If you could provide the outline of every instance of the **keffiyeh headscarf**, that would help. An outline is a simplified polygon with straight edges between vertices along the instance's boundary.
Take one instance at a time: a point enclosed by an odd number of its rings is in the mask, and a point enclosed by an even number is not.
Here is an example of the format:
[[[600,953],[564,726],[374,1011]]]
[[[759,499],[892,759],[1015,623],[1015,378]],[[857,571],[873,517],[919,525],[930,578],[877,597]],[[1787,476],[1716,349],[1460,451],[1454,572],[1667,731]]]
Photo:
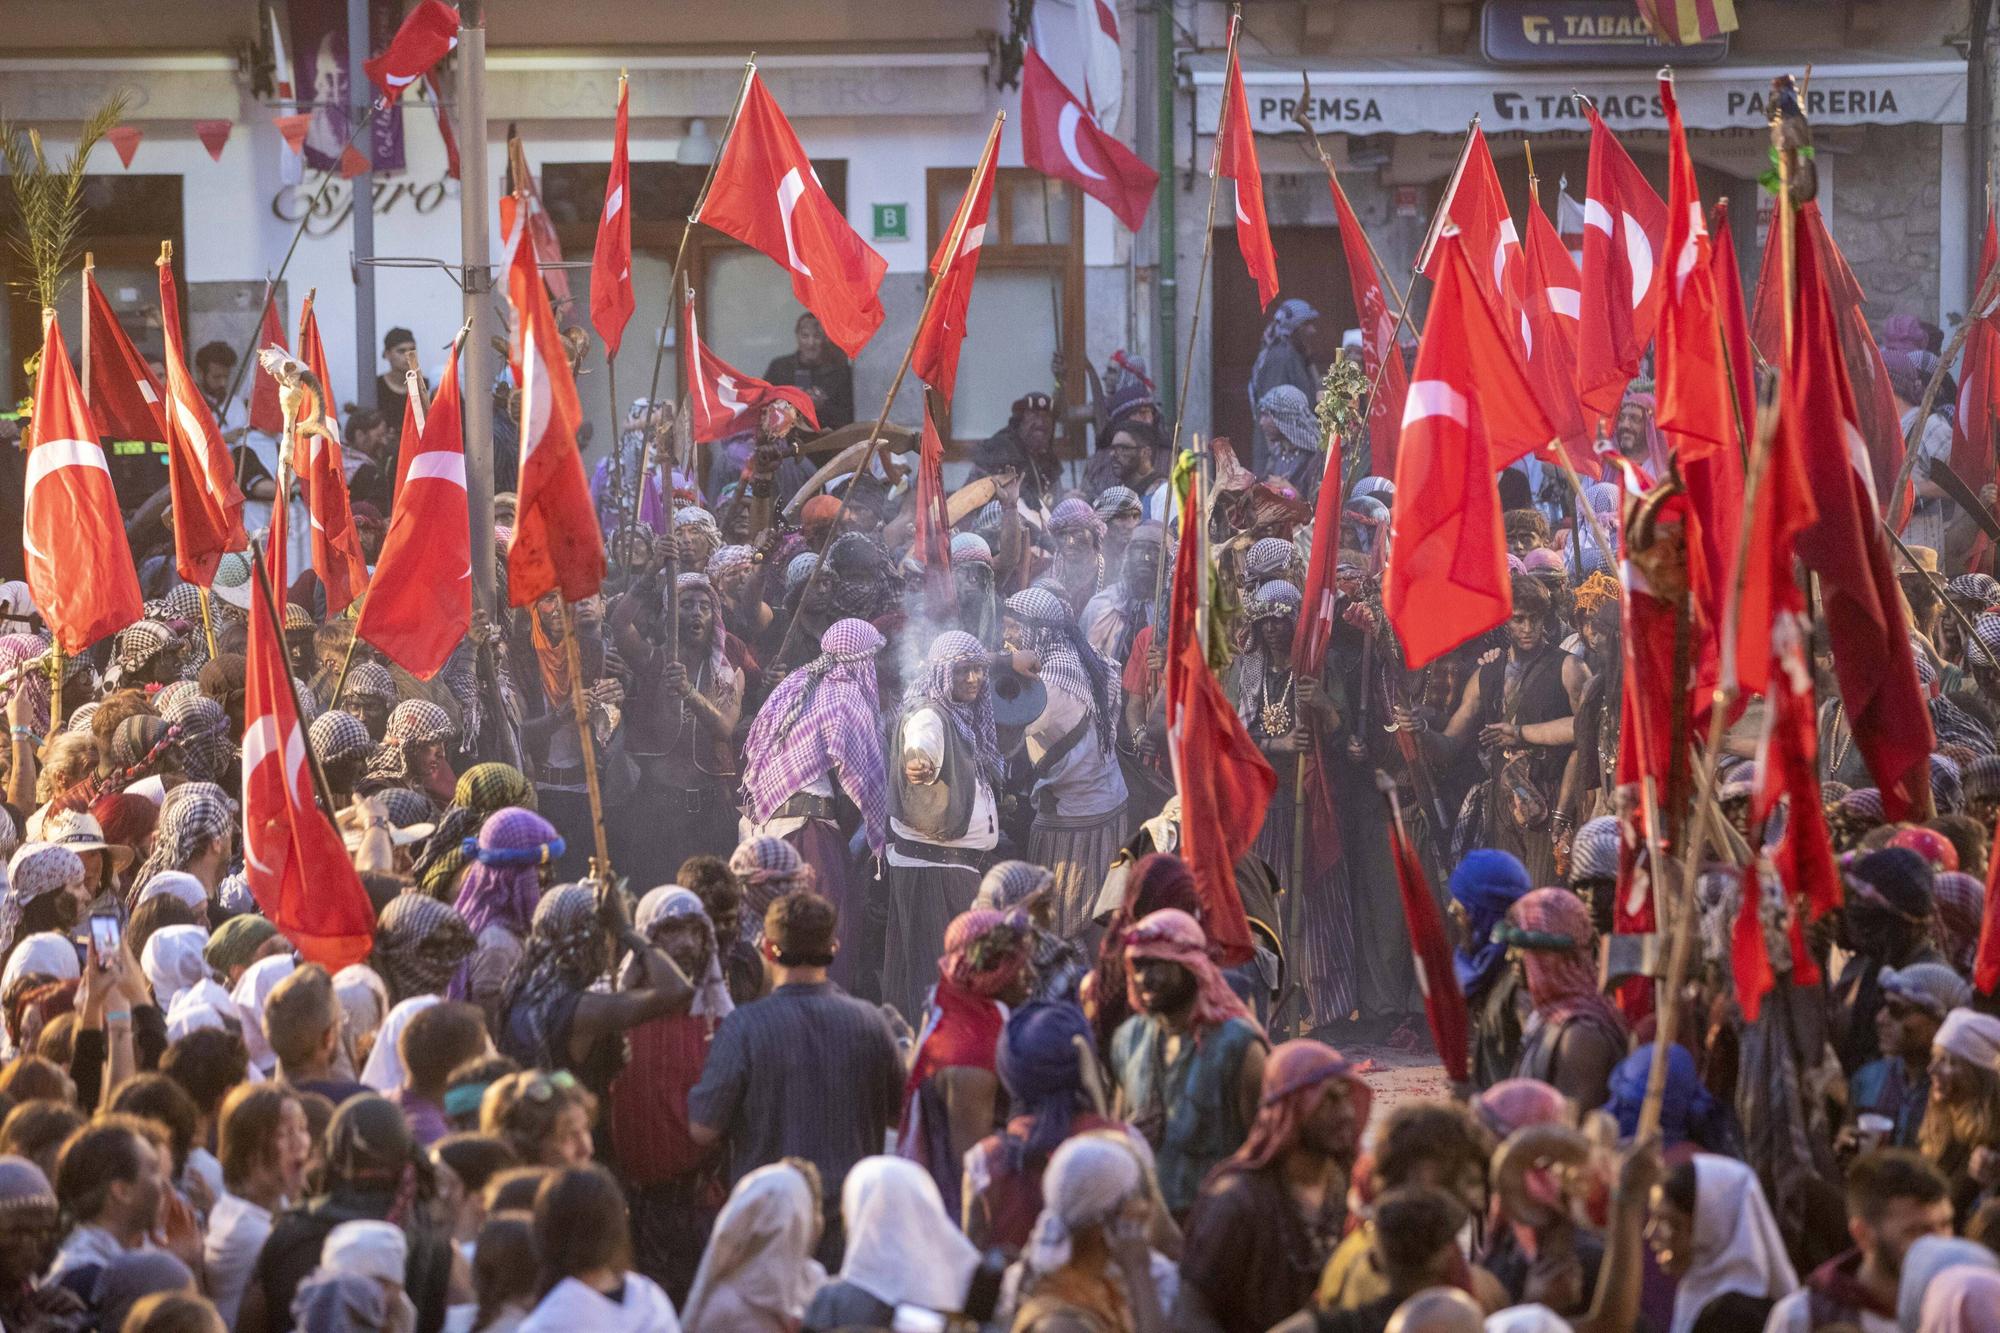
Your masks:
[[[1072,497],[1059,502],[1050,515],[1047,529],[1052,538],[1079,532],[1087,532],[1100,544],[1105,532],[1105,521],[1091,505],[1079,498]]]
[[[1277,428],[1280,443],[1295,453],[1317,453],[1321,446],[1322,434],[1318,420],[1304,392],[1292,384],[1279,384],[1268,390],[1257,403],[1258,414],[1271,416]]]
[[[1951,965],[1960,973],[1970,974],[1973,968],[1983,917],[1985,888],[1975,876],[1954,870],[1937,874],[1933,877],[1934,935],[1940,951]]]
[[[739,568],[752,566],[756,563],[755,549],[748,545],[730,544],[719,547],[706,563],[705,572],[712,581],[718,579],[724,574]]]
[[[0,704],[10,700],[15,692],[25,691],[32,706],[29,726],[39,735],[47,733],[50,720],[49,680],[46,672],[36,667],[49,649],[49,642],[34,634],[18,633],[0,636],[0,676],[16,673],[11,683],[0,692]]]
[[[332,764],[357,754],[373,752],[375,745],[364,723],[354,714],[337,708],[324,713],[310,725],[309,736],[312,750],[322,764]]]
[[[0,896],[0,955],[11,949],[19,933],[22,916],[26,905],[49,894],[82,886],[85,870],[81,859],[66,847],[48,843],[30,843],[22,846],[9,861],[5,894]]]
[[[1527,988],[1539,1016],[1553,1023],[1584,1014],[1596,1015],[1618,1033],[1626,1029],[1618,1010],[1598,992],[1592,945],[1594,933],[1586,907],[1576,895],[1563,888],[1541,888],[1522,897],[1508,912],[1506,927],[1495,933],[1522,952]]]
[[[792,891],[813,888],[816,883],[816,871],[805,863],[793,846],[782,838],[761,834],[740,844],[729,859],[729,869],[742,886],[747,915],[760,926],[765,909],[777,898]]]
[[[596,890],[590,884],[572,884],[556,888],[543,897],[535,909],[531,929],[522,954],[506,984],[499,1008],[510,1017],[504,1031],[506,1054],[541,1069],[567,1068],[567,1052],[559,1048],[555,998],[588,987],[606,961],[600,951],[604,928],[599,915]]]
[[[462,847],[465,839],[476,835],[482,823],[497,811],[510,806],[535,809],[535,787],[513,765],[491,762],[475,765],[459,777],[451,803],[414,860],[412,874],[424,891],[442,900],[470,859]]]
[[[394,781],[411,777],[408,766],[409,752],[414,745],[450,742],[457,733],[443,707],[427,700],[413,699],[398,704],[389,716],[383,742],[369,768],[370,777]]]
[[[1206,936],[1199,924],[1188,913],[1172,908],[1157,911],[1137,922],[1123,937],[1126,968],[1127,1002],[1132,1013],[1144,1013],[1138,982],[1138,963],[1145,960],[1161,960],[1179,964],[1194,975],[1198,987],[1192,1018],[1197,1027],[1215,1027],[1232,1018],[1241,1019],[1263,1034],[1261,1027],[1232,990],[1209,955]]]
[[[174,645],[179,639],[172,628],[159,620],[145,619],[133,623],[117,633],[113,642],[112,661],[115,672],[122,678],[141,669],[162,651]]]
[[[397,695],[394,679],[386,668],[375,662],[360,662],[352,666],[340,697],[344,699],[353,695],[361,695],[379,698],[393,702]]]
[[[721,966],[721,953],[713,926],[699,897],[690,890],[676,886],[661,886],[651,890],[641,899],[634,915],[634,929],[649,939],[655,939],[658,929],[671,924],[692,921],[699,924],[709,943],[709,962],[702,976],[695,980],[695,996],[690,1009],[692,1015],[718,1022],[730,1014],[734,1007]]]
[[[1063,691],[1084,706],[1103,752],[1110,753],[1113,745],[1113,717],[1117,700],[1118,683],[1111,668],[1083,638],[1067,605],[1056,595],[1040,587],[1032,587],[1010,596],[1005,603],[1007,614],[1022,622],[1030,632],[1030,646],[1041,655],[1040,679],[1049,686]]]
[[[1297,618],[1303,602],[1303,596],[1297,587],[1288,581],[1274,578],[1258,587],[1246,608],[1252,623],[1273,618]]]
[[[442,995],[465,959],[471,955],[475,947],[473,935],[457,911],[438,900],[418,891],[405,891],[384,908],[379,916],[369,961],[398,1001],[420,995]]]
[[[151,851],[134,876],[131,890],[135,895],[153,875],[165,870],[185,870],[202,848],[213,840],[230,838],[236,823],[236,809],[222,788],[211,782],[190,781],[174,787],[163,801]]]
[[[861,811],[871,847],[879,851],[886,840],[888,802],[875,659],[886,640],[868,622],[850,618],[836,621],[820,639],[821,654],[778,684],[758,712],[746,739],[742,793],[750,820],[761,825],[789,799],[817,777],[834,774]]]
[[[191,780],[215,782],[226,774],[235,756],[228,717],[221,705],[193,691],[183,693],[164,709],[162,716],[176,731],[175,747],[184,772]]]
[[[1113,485],[1105,489],[1097,498],[1093,505],[1094,512],[1104,521],[1124,517],[1137,518],[1143,516],[1143,504],[1138,494],[1130,488],[1122,485]]]
[[[1269,537],[1259,539],[1251,545],[1244,558],[1244,569],[1249,581],[1258,584],[1285,577],[1291,570],[1297,555],[1297,546],[1284,538]]]
[[[998,748],[990,683],[982,689],[977,703],[961,704],[952,698],[952,673],[960,664],[985,663],[990,653],[978,639],[961,631],[949,631],[934,639],[922,669],[906,692],[904,706],[907,711],[919,706],[931,706],[977,756],[980,771],[989,788],[997,792],[1002,786],[1004,767]]]

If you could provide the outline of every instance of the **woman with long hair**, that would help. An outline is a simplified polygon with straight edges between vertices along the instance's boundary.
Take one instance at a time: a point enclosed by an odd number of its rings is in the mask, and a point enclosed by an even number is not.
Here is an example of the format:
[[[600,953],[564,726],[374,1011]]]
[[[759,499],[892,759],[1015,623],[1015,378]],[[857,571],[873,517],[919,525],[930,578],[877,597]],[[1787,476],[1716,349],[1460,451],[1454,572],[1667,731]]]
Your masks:
[[[554,1172],[537,1187],[534,1210],[534,1240],[539,1261],[538,1304],[519,1326],[520,1333],[574,1333],[585,1329],[607,1333],[679,1333],[680,1327],[672,1302],[656,1284],[630,1269],[630,1240],[623,1195],[616,1181],[600,1167],[590,1166]]]
[[[1978,1202],[1983,1183],[1972,1174],[1972,1159],[1975,1149],[2000,1145],[2000,1019],[1965,1008],[1951,1010],[1933,1038],[1929,1100],[1917,1137],[1918,1149],[1950,1180],[1956,1225],[1963,1227]]]

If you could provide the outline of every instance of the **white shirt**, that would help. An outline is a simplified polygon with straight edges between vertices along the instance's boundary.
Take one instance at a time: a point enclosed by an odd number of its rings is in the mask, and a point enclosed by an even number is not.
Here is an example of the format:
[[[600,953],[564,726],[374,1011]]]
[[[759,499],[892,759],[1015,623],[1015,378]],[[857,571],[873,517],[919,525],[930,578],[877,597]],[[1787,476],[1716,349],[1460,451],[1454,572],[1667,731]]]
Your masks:
[[[998,839],[997,808],[994,795],[983,774],[979,773],[966,833],[956,840],[941,842],[928,838],[891,815],[891,832],[898,838],[937,846],[974,850],[987,850],[996,846]],[[926,707],[913,712],[902,726],[904,754],[893,759],[899,765],[912,754],[924,757],[941,767],[945,756],[944,720],[935,709]],[[902,855],[892,844],[886,854],[890,864],[902,866],[932,864]]]
[[[1042,791],[1053,788],[1058,806],[1056,813],[1064,818],[1090,818],[1108,815],[1122,807],[1128,795],[1116,751],[1103,748],[1094,723],[1055,763],[1050,771],[1037,777],[1033,794],[1039,804]],[[1045,754],[1085,720],[1087,710],[1084,702],[1065,690],[1049,686],[1044,711],[1025,731],[1029,762],[1039,764]]]
[[[1781,1298],[1769,1314],[1764,1333],[1811,1333],[1811,1316],[1810,1293],[1807,1289],[1801,1289]],[[1899,1333],[1898,1321],[1864,1310],[1859,1312],[1859,1322],[1862,1333]]]
[[[203,1253],[206,1293],[228,1327],[235,1325],[247,1283],[261,1251],[273,1228],[273,1213],[257,1204],[229,1193],[222,1194],[212,1210],[203,1243]]]
[[[519,1333],[577,1333],[581,1330],[595,1330],[604,1333],[681,1333],[678,1318],[670,1299],[657,1285],[637,1273],[627,1272],[624,1276],[623,1302],[616,1304],[592,1288],[570,1277],[555,1285],[519,1327]]]

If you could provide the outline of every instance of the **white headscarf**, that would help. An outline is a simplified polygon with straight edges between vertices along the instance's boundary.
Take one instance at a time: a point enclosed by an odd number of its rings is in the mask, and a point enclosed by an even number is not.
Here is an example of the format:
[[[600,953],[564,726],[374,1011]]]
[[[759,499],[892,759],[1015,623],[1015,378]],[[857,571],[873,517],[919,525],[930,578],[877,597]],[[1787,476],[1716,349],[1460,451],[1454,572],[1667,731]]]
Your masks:
[[[259,959],[244,970],[231,995],[244,1021],[242,1035],[250,1052],[251,1065],[267,1075],[275,1070],[277,1061],[265,1035],[263,1015],[268,996],[278,983],[295,970],[297,965],[292,953],[283,953]]]
[[[36,974],[49,975],[61,981],[80,977],[80,966],[75,945],[60,932],[47,931],[28,935],[16,946],[0,977],[0,995],[4,995],[21,976]]]
[[[379,1030],[372,1050],[360,1077],[360,1081],[376,1091],[387,1094],[401,1087],[406,1076],[398,1049],[401,1033],[416,1014],[440,1002],[440,997],[433,995],[418,995],[402,1001],[389,1011]]]
[[[763,1314],[795,1326],[826,1276],[812,1256],[822,1222],[812,1186],[796,1168],[782,1163],[753,1170],[739,1181],[716,1220],[681,1318],[686,1333],[726,1333],[731,1307]]]
[[[1691,1241],[1692,1263],[1676,1289],[1669,1333],[1689,1333],[1701,1312],[1713,1298],[1726,1293],[1739,1293],[1755,1298],[1775,1298],[1796,1290],[1798,1281],[1777,1226],[1752,1169],[1739,1160],[1708,1154],[1697,1154],[1694,1159],[1696,1178],[1696,1207]]]
[[[167,870],[154,873],[146,882],[139,894],[136,905],[156,897],[169,895],[198,910],[206,909],[208,902],[206,888],[198,878],[183,871]]]
[[[2000,1019],[1965,1008],[1957,1008],[1948,1013],[1933,1039],[1933,1049],[1942,1050],[1984,1069],[2000,1072]]]
[[[935,1311],[954,1312],[960,1308],[980,1255],[944,1211],[939,1191],[929,1173],[911,1160],[878,1155],[860,1160],[848,1173],[841,1192],[847,1249],[839,1277],[889,1305],[912,1304]]]
[[[1044,1205],[1021,1257],[1035,1274],[1049,1274],[1070,1262],[1073,1236],[1077,1230],[1102,1224],[1114,1217],[1126,1202],[1144,1189],[1144,1176],[1139,1160],[1130,1149],[1106,1136],[1080,1135],[1062,1143],[1048,1161],[1042,1184]]]
[[[191,1032],[206,1028],[242,1030],[245,1026],[237,1007],[223,988],[215,980],[205,978],[179,992],[166,1012],[166,1025],[169,1042],[175,1041]]]
[[[163,1013],[170,1010],[176,997],[183,991],[210,977],[211,973],[203,955],[208,939],[208,932],[195,924],[175,924],[158,929],[148,938],[140,959],[141,968],[152,988],[156,1003]]]
[[[1487,1317],[1484,1323],[1485,1333],[1571,1333],[1571,1325],[1546,1306],[1538,1303],[1508,1307]]]
[[[686,888],[675,886],[661,886],[651,890],[640,900],[635,915],[635,929],[649,940],[656,926],[667,920],[690,919],[700,922],[709,942],[709,963],[703,975],[696,983],[696,994],[689,1013],[721,1021],[735,1008],[722,972],[721,955],[712,925],[698,896]]]
[[[1914,1242],[1906,1252],[1899,1281],[1897,1304],[1898,1321],[1903,1333],[1918,1333],[1925,1297],[1938,1276],[1952,1268],[1969,1266],[1989,1271],[2000,1269],[2000,1262],[1990,1250],[1975,1242],[1955,1237],[1925,1236]]]
[[[388,987],[379,974],[366,964],[353,964],[342,969],[331,978],[337,1001],[341,1007],[348,1041],[352,1050],[358,1050],[363,1039],[379,1032],[391,1007]]]

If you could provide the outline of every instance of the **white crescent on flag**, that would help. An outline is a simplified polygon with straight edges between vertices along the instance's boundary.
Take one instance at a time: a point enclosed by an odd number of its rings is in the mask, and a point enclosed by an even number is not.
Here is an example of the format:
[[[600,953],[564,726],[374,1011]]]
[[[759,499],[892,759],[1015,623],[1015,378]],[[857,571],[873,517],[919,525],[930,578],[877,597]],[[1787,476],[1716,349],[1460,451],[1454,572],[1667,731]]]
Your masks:
[[[1058,119],[1058,139],[1063,152],[1080,173],[1093,180],[1105,180],[1105,176],[1084,162],[1079,151],[1076,137],[1082,114],[1080,107],[1074,101],[1067,101],[1063,106]],[[1240,205],[1237,214],[1241,217]]]
[[[778,188],[778,202],[787,251],[787,262],[790,268],[808,278],[813,276],[810,269],[799,256],[794,229],[794,211],[806,188],[802,175],[797,167],[793,167],[783,177]]]

